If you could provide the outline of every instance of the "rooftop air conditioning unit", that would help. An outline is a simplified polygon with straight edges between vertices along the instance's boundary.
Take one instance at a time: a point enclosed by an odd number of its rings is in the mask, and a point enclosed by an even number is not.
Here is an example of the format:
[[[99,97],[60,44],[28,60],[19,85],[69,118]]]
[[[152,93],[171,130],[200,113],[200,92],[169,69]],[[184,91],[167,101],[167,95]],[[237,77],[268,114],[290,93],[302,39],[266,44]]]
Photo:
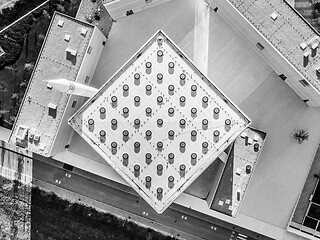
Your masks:
[[[63,20],[59,20],[57,25],[60,27],[63,27],[64,23],[64,21]]]
[[[86,36],[87,32],[87,29],[86,28],[82,28],[81,30],[81,34],[82,36]]]

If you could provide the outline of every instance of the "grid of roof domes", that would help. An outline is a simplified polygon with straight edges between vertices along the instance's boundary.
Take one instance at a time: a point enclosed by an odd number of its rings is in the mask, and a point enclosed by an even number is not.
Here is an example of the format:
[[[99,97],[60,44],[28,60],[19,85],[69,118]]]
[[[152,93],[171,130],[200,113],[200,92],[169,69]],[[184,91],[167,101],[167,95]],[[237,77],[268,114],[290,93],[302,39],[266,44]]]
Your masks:
[[[113,167],[127,180],[156,211],[161,212],[209,165],[248,124],[249,120],[233,105],[211,84],[203,77],[185,57],[181,58],[177,52],[181,53],[163,33],[159,31],[144,47],[140,52],[119,71],[111,81],[101,88],[97,95],[75,114],[70,123],[106,160]]]

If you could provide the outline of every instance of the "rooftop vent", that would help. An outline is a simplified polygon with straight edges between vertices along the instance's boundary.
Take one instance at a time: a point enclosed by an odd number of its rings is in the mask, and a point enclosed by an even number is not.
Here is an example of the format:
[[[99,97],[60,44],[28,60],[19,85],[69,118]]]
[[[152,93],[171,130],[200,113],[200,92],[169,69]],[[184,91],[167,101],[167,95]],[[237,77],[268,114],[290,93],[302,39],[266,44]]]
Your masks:
[[[30,141],[33,140],[34,136],[34,132],[30,130],[28,133],[29,139]]]
[[[71,37],[69,34],[66,34],[64,38],[65,41],[69,42]]]
[[[64,23],[64,21],[63,20],[59,20],[58,22],[58,26],[61,27],[63,27]]]
[[[38,148],[39,150],[44,151],[46,146],[44,143],[39,143]]]
[[[81,34],[82,36],[86,36],[87,32],[87,29],[86,28],[82,28],[81,30]]]
[[[308,45],[310,45],[315,42],[319,40],[319,36],[314,36],[310,38],[307,42]]]
[[[36,141],[36,142],[40,140],[40,135],[38,134],[34,134],[34,141]]]
[[[276,20],[278,16],[277,12],[273,12],[270,16],[273,20]]]
[[[305,68],[308,64],[309,60],[310,51],[305,51],[303,55],[303,65]]]
[[[319,45],[319,43],[318,42],[314,42],[311,46],[311,56],[314,57],[317,55],[317,49]]]
[[[161,35],[157,38],[157,42],[159,46],[162,46],[163,42],[163,37]]]
[[[77,50],[69,49],[71,48],[66,48],[66,59],[70,61],[74,64],[76,64],[76,60]]]
[[[48,113],[50,117],[51,115],[54,119],[56,117],[57,111],[57,105],[52,103],[49,103],[48,106]]]
[[[66,48],[66,52],[72,55],[72,56],[76,56],[77,52],[78,51],[68,48]]]
[[[304,50],[306,49],[308,45],[304,42],[300,43],[300,47],[303,51]]]

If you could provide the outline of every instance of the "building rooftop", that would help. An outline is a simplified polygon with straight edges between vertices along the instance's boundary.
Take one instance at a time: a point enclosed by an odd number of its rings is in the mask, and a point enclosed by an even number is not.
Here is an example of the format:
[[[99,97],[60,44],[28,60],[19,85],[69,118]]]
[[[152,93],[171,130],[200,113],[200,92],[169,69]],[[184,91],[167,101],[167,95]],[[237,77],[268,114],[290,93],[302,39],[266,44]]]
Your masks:
[[[317,52],[319,41],[319,34],[284,0],[229,0],[248,21],[274,46],[305,78],[312,85],[320,92],[320,82],[318,78],[316,70],[320,67],[320,56]]]
[[[163,32],[159,31],[98,91],[68,122],[153,208],[159,213],[163,212],[181,192],[185,190],[224,150],[250,123],[249,119],[207,78],[197,68]]]
[[[52,90],[43,80],[65,78],[71,81],[75,81],[90,40],[93,32],[94,27],[90,25],[60,13],[56,12],[53,17],[28,86],[10,137],[11,142],[19,141],[19,145],[28,148],[34,152],[47,156],[49,154],[60,125],[69,98],[68,94]]]
[[[237,215],[252,175],[255,168],[266,137],[265,133],[252,128],[246,128],[236,140],[232,143],[231,148],[225,168],[211,206],[210,208],[234,217]]]

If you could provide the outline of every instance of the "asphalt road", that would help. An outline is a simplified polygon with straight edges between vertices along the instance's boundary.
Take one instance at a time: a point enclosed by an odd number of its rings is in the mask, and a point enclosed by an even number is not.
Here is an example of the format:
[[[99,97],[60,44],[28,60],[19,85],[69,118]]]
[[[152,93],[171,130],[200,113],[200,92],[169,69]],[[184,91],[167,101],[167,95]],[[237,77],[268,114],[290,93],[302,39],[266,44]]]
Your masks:
[[[57,185],[68,190],[104,203],[126,211],[133,214],[138,215],[167,226],[199,237],[204,239],[217,240],[234,240],[239,239],[243,240],[248,239],[254,239],[237,233],[230,229],[221,226],[217,226],[215,221],[200,218],[195,215],[180,211],[175,207],[170,207],[162,214],[158,214],[141,198],[129,187],[101,178],[93,179],[93,175],[83,176],[83,174],[77,174],[64,169],[38,160],[33,160],[33,176],[35,184],[37,179],[52,184]],[[66,176],[66,173],[71,173],[70,177]],[[142,213],[148,213],[147,217]],[[265,239],[260,237],[259,239]]]

